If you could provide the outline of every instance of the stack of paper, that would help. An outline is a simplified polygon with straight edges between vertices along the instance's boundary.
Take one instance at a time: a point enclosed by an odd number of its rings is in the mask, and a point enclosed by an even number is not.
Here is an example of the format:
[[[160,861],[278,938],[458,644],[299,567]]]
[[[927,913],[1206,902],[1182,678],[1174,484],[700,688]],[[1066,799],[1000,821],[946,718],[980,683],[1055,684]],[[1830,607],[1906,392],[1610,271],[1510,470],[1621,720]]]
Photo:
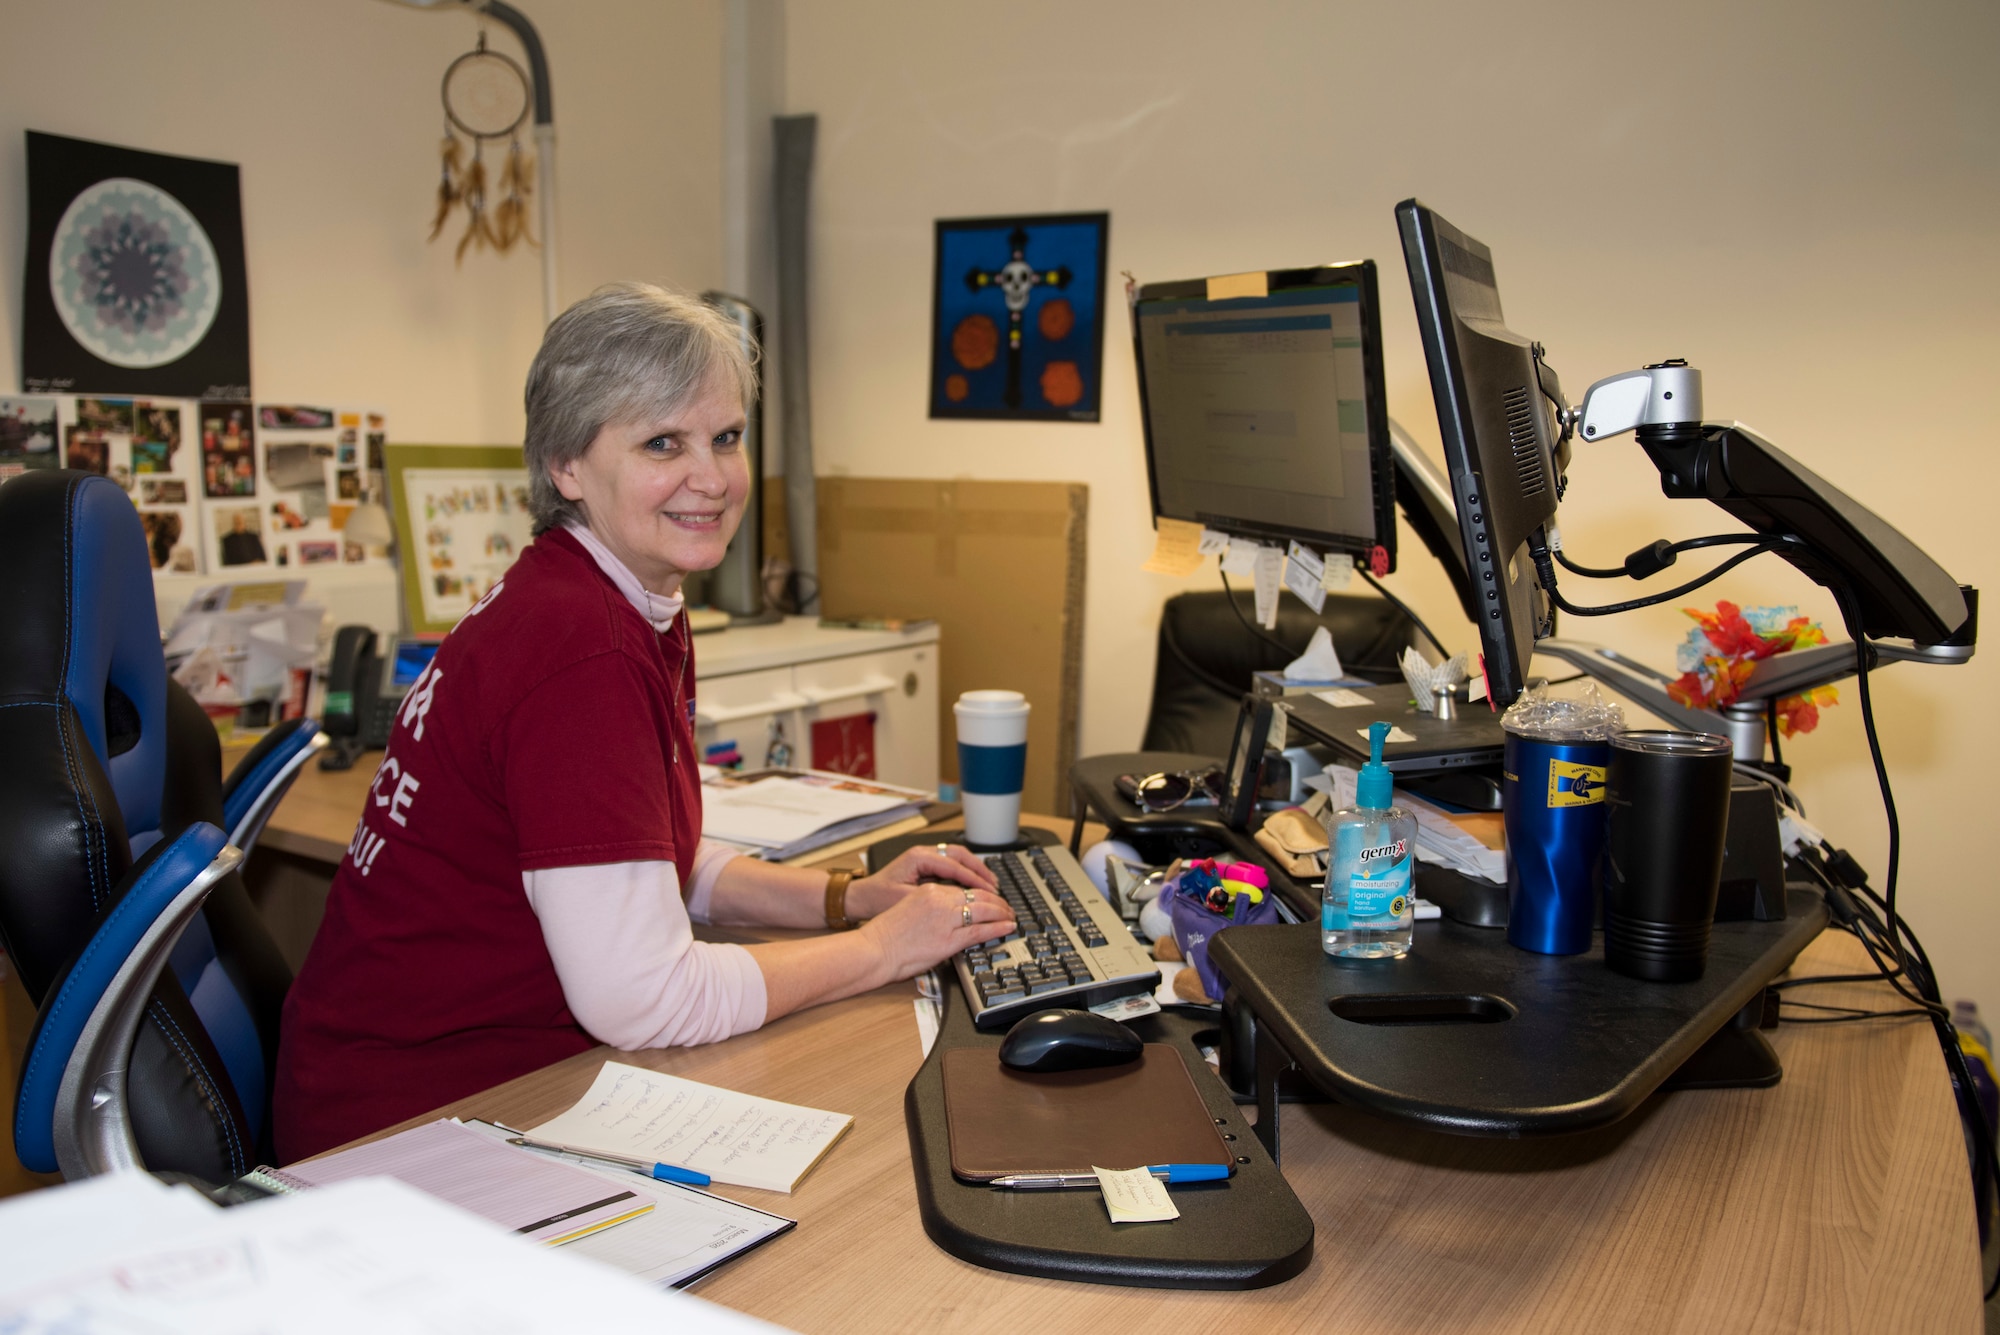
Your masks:
[[[1418,824],[1417,857],[1422,861],[1451,868],[1461,874],[1503,884],[1507,878],[1502,816],[1498,813],[1452,813],[1397,788],[1393,799],[1396,805],[1412,812]],[[1358,772],[1345,766],[1328,765],[1323,776],[1334,808],[1352,806],[1356,797]],[[1321,787],[1321,781],[1308,780],[1308,786]]]
[[[297,1335],[365,1331],[373,1335],[433,1335],[440,1331],[505,1331],[512,1335],[615,1330],[768,1331],[771,1327],[689,1296],[661,1291],[592,1262],[534,1245],[392,1180],[374,1179],[222,1210],[133,1172],[35,1192],[0,1203],[0,1330],[116,1335],[138,1332],[200,1332],[204,1335]]]
[[[763,1099],[608,1060],[588,1092],[570,1110],[531,1130],[532,1137],[587,1151],[598,1151],[691,1169],[709,1175],[712,1181],[787,1193],[854,1122],[851,1116]]]
[[[929,793],[831,773],[791,771],[763,776],[724,776],[703,785],[703,835],[735,846],[754,856],[779,862],[917,816]]]

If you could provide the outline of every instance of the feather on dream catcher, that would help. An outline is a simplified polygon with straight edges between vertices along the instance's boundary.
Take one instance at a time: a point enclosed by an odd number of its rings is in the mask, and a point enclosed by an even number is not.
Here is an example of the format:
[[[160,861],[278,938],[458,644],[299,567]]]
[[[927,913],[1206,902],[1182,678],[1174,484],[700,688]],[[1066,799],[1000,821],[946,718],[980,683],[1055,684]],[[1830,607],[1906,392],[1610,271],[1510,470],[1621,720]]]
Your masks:
[[[443,76],[441,93],[445,117],[437,207],[430,239],[439,239],[455,211],[462,207],[466,215],[465,230],[457,243],[455,259],[461,262],[468,249],[492,248],[505,255],[517,242],[538,245],[528,228],[528,198],[533,188],[534,165],[519,136],[532,108],[532,87],[528,74],[512,58],[488,49],[482,30],[475,49],[456,58]],[[488,142],[508,141],[496,181],[490,185],[484,154]],[[461,133],[471,141],[469,161],[460,139]]]

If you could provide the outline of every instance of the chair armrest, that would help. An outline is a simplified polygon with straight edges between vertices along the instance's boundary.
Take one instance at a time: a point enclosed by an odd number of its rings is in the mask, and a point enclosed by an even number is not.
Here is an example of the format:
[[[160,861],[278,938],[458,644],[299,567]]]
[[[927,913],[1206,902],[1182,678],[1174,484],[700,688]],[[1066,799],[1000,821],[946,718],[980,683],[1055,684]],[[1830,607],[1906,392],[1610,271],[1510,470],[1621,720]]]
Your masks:
[[[139,1022],[175,943],[218,879],[236,867],[243,857],[214,825],[198,822],[145,858],[129,872],[116,903],[46,998],[29,1041],[15,1111],[14,1135],[17,1157],[34,1172],[58,1171],[71,1179],[142,1165],[128,1115],[126,1079]]]
[[[328,746],[330,740],[313,719],[290,719],[274,727],[234,768],[224,783],[224,822],[230,841],[247,859],[268,820],[309,757]]]

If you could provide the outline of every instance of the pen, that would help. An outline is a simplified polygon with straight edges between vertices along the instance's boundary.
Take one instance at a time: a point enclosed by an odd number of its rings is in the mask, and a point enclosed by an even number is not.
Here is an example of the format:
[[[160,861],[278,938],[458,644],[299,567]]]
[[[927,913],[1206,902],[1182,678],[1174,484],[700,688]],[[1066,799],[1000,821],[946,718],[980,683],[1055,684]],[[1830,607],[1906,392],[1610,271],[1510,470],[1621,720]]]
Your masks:
[[[571,1155],[614,1164],[665,1182],[702,1187],[711,1185],[711,1176],[697,1171],[663,1163],[652,1163],[636,1158],[533,1139],[524,1135],[516,1135],[509,1138],[508,1143],[521,1147]]]
[[[1097,1186],[1098,1180],[1094,1173],[1078,1174],[1054,1174],[1014,1175],[993,1179],[987,1184],[994,1188],[1030,1190]],[[1173,1184],[1223,1180],[1230,1176],[1231,1168],[1224,1164],[1164,1164],[1148,1166],[1148,1171],[1157,1179]]]

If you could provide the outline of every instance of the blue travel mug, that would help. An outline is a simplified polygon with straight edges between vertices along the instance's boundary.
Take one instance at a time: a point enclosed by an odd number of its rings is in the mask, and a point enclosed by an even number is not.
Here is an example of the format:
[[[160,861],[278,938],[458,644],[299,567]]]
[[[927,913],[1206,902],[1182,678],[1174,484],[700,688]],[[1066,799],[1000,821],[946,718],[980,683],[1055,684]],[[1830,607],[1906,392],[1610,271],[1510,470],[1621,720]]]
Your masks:
[[[1602,886],[1602,857],[1606,834],[1605,773],[1609,758],[1609,739],[1545,740],[1508,731],[1505,740],[1503,816],[1509,856],[1509,942],[1520,949],[1546,954],[1577,954],[1589,950]]]

